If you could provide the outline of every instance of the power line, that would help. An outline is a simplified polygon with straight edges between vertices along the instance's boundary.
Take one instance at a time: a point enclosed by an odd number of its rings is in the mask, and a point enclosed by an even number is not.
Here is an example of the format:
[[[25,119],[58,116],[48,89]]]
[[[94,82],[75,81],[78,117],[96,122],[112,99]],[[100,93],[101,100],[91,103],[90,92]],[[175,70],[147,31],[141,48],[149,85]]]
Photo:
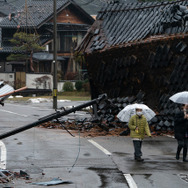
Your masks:
[[[131,8],[127,7],[125,9],[117,10],[109,10],[99,11],[99,13],[110,12],[116,12],[125,11],[136,10],[140,10],[154,8],[158,7],[165,6],[173,4],[177,5],[176,4],[178,3],[185,2],[188,0],[181,0],[177,1],[165,2],[167,1],[163,2],[159,2],[161,3],[154,2],[157,3],[158,4],[156,4],[147,6],[148,5],[146,5],[142,7],[135,7]]]
[[[93,5],[97,7],[101,7],[101,6],[100,2],[99,4],[96,4],[96,0],[91,0],[88,2],[89,1],[80,0],[79,2],[80,2],[80,1],[84,3],[79,3],[80,6],[82,6]],[[100,0],[100,1],[101,1],[102,0]],[[94,4],[94,2],[95,2],[95,3]]]

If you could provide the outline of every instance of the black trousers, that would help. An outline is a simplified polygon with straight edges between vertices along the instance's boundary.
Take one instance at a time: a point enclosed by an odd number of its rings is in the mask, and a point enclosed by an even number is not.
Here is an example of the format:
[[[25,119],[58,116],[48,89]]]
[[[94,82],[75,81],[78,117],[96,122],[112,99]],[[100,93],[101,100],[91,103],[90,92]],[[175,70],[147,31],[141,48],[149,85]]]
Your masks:
[[[183,140],[177,140],[178,144],[177,153],[177,155],[180,155],[180,153],[183,147],[183,158],[184,160],[187,156],[188,141],[188,138],[184,138]]]
[[[134,154],[135,158],[141,157],[142,155],[142,150],[141,152],[142,145],[142,141],[138,140],[133,140],[134,150],[135,150]]]

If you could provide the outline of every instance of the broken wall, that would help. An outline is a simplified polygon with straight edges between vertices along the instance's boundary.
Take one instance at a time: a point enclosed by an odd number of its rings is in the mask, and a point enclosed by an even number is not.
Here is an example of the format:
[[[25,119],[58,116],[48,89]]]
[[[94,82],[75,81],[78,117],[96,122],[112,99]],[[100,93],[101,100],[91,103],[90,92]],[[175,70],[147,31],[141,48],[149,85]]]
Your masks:
[[[101,52],[94,52],[91,54],[86,56],[86,60],[92,89],[91,90],[93,99],[95,98],[100,94],[107,93],[108,97],[112,98],[130,96],[136,96],[139,91],[143,91],[145,94],[144,102],[152,108],[158,111],[173,107],[174,108],[173,104],[168,100],[170,96],[177,92],[188,90],[188,83],[187,85],[188,77],[188,62],[187,58],[188,50],[187,46],[188,42],[188,38],[184,38],[183,34],[178,36],[168,37],[164,37],[160,40],[150,41],[149,40],[144,43],[137,44],[124,48],[114,48],[110,50]]]

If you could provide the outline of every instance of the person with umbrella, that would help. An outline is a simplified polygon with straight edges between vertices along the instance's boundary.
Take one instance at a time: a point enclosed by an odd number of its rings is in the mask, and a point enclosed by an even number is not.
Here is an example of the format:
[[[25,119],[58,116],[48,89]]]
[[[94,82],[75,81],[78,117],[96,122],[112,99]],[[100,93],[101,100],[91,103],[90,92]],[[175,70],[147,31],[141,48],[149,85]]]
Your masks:
[[[182,91],[184,92],[179,92],[171,96],[169,99],[175,103],[182,104],[182,110],[180,111],[175,113],[174,124],[174,130],[175,138],[177,139],[178,145],[176,155],[176,159],[179,160],[180,154],[183,147],[183,160],[184,162],[188,162],[187,158],[186,160],[187,155],[188,141],[188,103],[188,91]]]
[[[151,137],[150,129],[149,128],[147,120],[148,121],[149,121],[156,115],[155,112],[146,105],[144,104],[140,104],[134,103],[136,104],[131,104],[126,106],[124,109],[119,112],[117,116],[120,121],[124,122],[128,122],[128,124],[130,131],[130,136],[131,136],[133,140],[135,160],[140,162],[145,161],[141,158],[142,154],[141,149],[143,138],[144,140],[145,133],[149,136]]]
[[[184,104],[183,106],[182,104],[182,110],[178,112],[175,114],[174,127],[174,131],[175,137],[177,140],[178,145],[176,155],[176,159],[179,160],[181,151],[183,147],[183,160],[184,162],[188,162],[187,158],[186,160],[187,155],[188,141],[188,104]]]
[[[151,135],[147,120],[145,116],[143,114],[143,110],[140,108],[136,108],[136,115],[133,115],[130,119],[128,125],[130,129],[130,136],[132,137],[135,153],[134,151],[134,156],[136,161],[141,162],[145,160],[141,158],[142,154],[141,148],[142,146],[142,142],[145,136],[145,132],[150,138],[151,136]]]

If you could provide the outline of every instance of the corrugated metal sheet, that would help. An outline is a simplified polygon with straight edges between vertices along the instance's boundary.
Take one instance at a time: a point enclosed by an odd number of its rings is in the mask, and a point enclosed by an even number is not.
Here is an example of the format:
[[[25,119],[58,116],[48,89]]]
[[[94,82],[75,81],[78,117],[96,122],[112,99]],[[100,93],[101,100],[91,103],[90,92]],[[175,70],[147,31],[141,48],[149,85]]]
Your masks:
[[[14,91],[14,88],[11,86],[7,84],[5,84],[5,86],[3,81],[0,82],[0,88],[1,86],[0,91],[0,96],[8,93]],[[5,97],[0,97],[0,101],[3,101],[4,100],[8,97],[10,96],[3,96]]]

